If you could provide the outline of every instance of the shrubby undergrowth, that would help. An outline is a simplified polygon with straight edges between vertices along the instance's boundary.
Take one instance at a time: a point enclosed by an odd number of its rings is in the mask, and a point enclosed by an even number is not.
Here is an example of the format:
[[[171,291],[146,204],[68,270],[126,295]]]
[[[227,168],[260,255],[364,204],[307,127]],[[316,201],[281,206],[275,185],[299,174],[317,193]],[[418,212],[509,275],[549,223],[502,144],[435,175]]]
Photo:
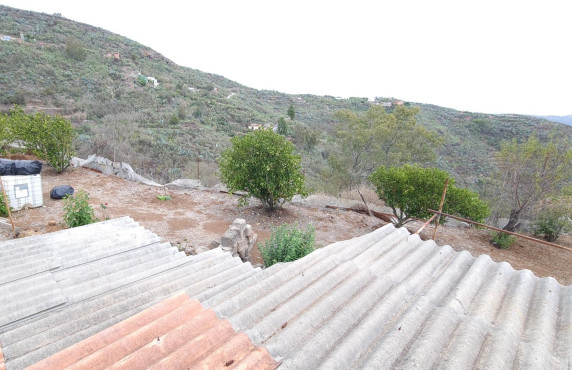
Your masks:
[[[296,260],[314,251],[315,247],[315,229],[310,224],[305,231],[299,229],[293,225],[282,225],[272,230],[271,238],[262,243],[259,249],[265,265],[267,267],[280,262],[288,262]]]

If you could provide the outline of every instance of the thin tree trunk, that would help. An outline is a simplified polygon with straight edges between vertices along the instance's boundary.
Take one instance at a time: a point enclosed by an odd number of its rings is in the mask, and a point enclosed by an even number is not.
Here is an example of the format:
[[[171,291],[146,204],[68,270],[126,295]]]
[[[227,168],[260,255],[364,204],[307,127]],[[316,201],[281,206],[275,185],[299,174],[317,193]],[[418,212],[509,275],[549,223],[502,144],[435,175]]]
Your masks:
[[[507,223],[503,229],[512,232],[516,230],[519,225],[519,220],[520,210],[513,209],[510,214],[508,223]]]

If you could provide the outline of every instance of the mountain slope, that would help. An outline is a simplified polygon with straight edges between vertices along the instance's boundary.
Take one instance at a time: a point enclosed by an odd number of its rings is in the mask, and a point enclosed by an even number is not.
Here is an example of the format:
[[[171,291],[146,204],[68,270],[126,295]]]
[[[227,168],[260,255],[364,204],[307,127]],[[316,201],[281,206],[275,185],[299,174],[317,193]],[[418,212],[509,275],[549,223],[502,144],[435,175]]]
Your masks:
[[[275,124],[280,117],[284,117],[290,104],[295,105],[294,142],[299,145],[305,135],[317,135],[317,145],[306,148],[300,145],[307,176],[315,189],[325,189],[320,176],[327,164],[326,159],[330,150],[334,123],[332,114],[342,108],[364,113],[371,105],[366,98],[338,99],[326,96],[292,95],[249,88],[220,76],[177,65],[146,46],[99,28],[55,16],[0,6],[0,35],[10,35],[11,41],[0,41],[0,75],[0,109],[7,110],[15,103],[25,105],[27,112],[44,111],[50,114],[61,114],[72,120],[80,132],[79,154],[84,156],[93,152],[106,157],[130,163],[138,172],[159,181],[167,181],[181,177],[197,177],[196,160],[200,158],[205,162],[200,169],[201,180],[209,181],[215,167],[212,163],[228,144],[230,137],[247,131],[250,124]],[[445,146],[439,150],[437,165],[453,174],[471,187],[477,188],[480,175],[489,173],[493,167],[492,155],[500,146],[501,140],[516,137],[521,139],[536,131],[542,141],[555,129],[572,139],[572,128],[530,116],[474,114],[425,104],[405,103],[420,106],[419,122],[440,133],[445,138]],[[192,36],[180,47],[192,47]]]

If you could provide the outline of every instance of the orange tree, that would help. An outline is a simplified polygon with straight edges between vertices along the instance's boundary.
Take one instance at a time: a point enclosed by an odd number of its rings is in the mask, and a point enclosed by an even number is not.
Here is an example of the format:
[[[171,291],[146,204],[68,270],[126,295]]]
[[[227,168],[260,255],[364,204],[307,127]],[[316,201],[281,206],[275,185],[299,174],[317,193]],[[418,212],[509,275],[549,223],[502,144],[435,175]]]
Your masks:
[[[231,139],[232,147],[223,152],[219,161],[221,178],[231,192],[240,191],[246,191],[248,195],[259,199],[265,207],[271,210],[281,207],[284,202],[291,200],[295,194],[306,194],[304,186],[304,177],[301,170],[301,156],[294,154],[294,145],[280,135],[269,130],[257,130],[244,136]]]

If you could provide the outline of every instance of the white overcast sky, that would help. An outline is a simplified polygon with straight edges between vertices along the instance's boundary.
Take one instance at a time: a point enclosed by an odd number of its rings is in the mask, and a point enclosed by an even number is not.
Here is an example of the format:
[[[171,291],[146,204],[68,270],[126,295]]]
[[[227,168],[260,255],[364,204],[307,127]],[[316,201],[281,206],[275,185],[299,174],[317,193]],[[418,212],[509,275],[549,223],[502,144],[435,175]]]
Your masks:
[[[415,102],[428,103],[474,112],[555,115],[572,114],[572,1],[453,0],[385,1],[240,0],[226,1],[154,1],[0,0],[0,4],[52,14],[61,13],[64,17],[103,28],[135,40],[161,53],[178,64],[221,75],[247,86],[295,94],[304,93],[350,97],[393,97]]]

